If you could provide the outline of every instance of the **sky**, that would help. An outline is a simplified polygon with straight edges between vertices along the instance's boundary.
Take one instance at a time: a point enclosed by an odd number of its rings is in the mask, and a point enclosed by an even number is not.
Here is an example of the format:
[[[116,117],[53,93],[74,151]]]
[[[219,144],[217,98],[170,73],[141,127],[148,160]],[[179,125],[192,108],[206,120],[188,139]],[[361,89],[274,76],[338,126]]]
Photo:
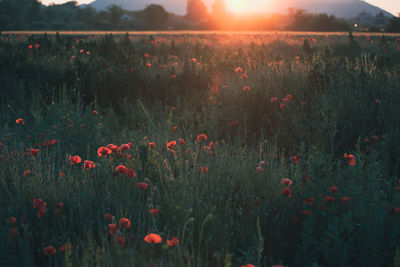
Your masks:
[[[400,12],[400,0],[366,0],[366,2],[368,2],[385,10],[397,16]],[[236,11],[241,9],[244,4],[245,6],[245,2],[253,2],[252,4],[261,2],[259,1],[261,0],[225,0],[227,5],[232,11]],[[41,0],[42,3],[45,4],[55,3],[58,4],[63,3],[68,1],[66,0]],[[93,2],[93,0],[75,0],[80,4],[87,4],[91,2]],[[186,0],[182,0],[183,3],[186,4]]]

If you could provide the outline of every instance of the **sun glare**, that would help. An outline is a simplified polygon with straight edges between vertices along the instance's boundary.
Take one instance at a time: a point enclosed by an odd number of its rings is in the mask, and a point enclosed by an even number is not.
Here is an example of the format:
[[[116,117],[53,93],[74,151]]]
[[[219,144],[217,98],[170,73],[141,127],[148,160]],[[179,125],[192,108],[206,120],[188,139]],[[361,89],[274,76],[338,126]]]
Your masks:
[[[272,7],[272,2],[269,0],[226,0],[227,8],[231,11],[238,14],[247,13],[259,13],[263,11],[267,10]]]

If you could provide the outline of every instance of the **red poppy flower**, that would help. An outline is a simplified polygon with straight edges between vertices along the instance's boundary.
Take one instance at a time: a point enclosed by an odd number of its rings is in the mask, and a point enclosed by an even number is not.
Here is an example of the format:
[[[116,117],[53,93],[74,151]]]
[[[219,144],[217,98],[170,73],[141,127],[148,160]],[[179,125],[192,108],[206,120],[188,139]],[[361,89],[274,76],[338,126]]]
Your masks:
[[[166,241],[168,246],[170,247],[174,247],[178,245],[180,241],[179,240],[178,238],[174,237],[170,238],[172,239]]]
[[[142,182],[138,182],[137,185],[138,188],[143,189],[147,189],[149,185],[146,183]]]
[[[348,162],[350,166],[354,166],[355,164],[355,160],[353,155],[351,154],[349,154],[345,153],[344,156],[348,161]]]
[[[202,174],[208,174],[208,170],[209,171],[207,167],[200,167],[200,170]]]
[[[95,165],[93,161],[85,160],[84,163],[83,168],[88,170],[89,169],[94,169],[95,167]]]
[[[312,215],[312,212],[307,210],[302,210],[301,213],[303,215]]]
[[[171,75],[170,78],[172,79],[176,79],[176,75]]]
[[[281,181],[282,184],[288,186],[292,185],[293,181],[288,178],[283,178]]]
[[[243,89],[243,91],[249,91],[250,89],[250,87],[248,86],[244,86]]]
[[[44,248],[43,249],[43,255],[49,256],[50,255],[54,255],[56,253],[56,249],[52,246],[48,246]]]
[[[335,200],[336,199],[332,196],[326,196],[325,199],[326,202],[334,202]]]
[[[134,169],[128,169],[127,173],[126,173],[129,178],[134,178],[136,174],[135,173]]]
[[[69,156],[70,165],[79,164],[81,161],[81,157],[80,157],[77,155],[73,156]]]
[[[299,162],[299,155],[296,155],[290,158],[294,163],[295,164],[297,165]]]
[[[118,150],[118,146],[113,144],[109,144],[108,146],[107,144],[107,148],[108,148],[112,151],[114,152]]]
[[[400,208],[398,207],[393,207],[392,210],[393,213],[399,213],[400,212]]]
[[[196,58],[192,58],[191,60],[194,64],[195,62],[196,64],[197,60]]]
[[[47,206],[47,203],[42,200],[43,199],[37,198],[39,199],[34,199],[33,202],[33,208],[40,208],[44,206]]]
[[[65,177],[65,174],[61,171],[59,171],[59,173],[58,177],[61,178]]]
[[[39,44],[35,44],[34,46],[35,48],[39,48]]]
[[[203,141],[206,141],[207,140],[207,136],[205,134],[201,134],[197,136],[197,142],[200,143]]]
[[[313,197],[308,197],[308,198],[304,200],[304,204],[311,205],[313,205],[315,200],[315,198]]]
[[[329,189],[330,192],[334,193],[338,192],[338,188],[335,186],[331,186]]]
[[[130,150],[131,146],[132,145],[126,144],[122,144],[120,148],[122,152],[123,151],[127,151]]]
[[[151,214],[156,218],[158,216],[160,209],[150,209],[147,211],[150,215]]]
[[[67,243],[64,243],[60,248],[61,251],[64,252],[66,251],[67,247]],[[74,247],[70,244],[69,247],[70,250]]]
[[[30,149],[30,154],[33,156],[37,156],[40,150],[38,149]]]
[[[128,168],[123,165],[120,165],[116,167],[115,170],[117,172],[120,174],[126,174],[128,172]]]
[[[151,63],[147,63],[144,65],[148,68],[152,67],[151,66]]]
[[[20,125],[24,125],[25,123],[24,124],[24,119],[22,118],[18,118],[16,121],[17,124]]]
[[[287,94],[286,97],[289,101],[292,100],[293,96],[291,94]]]
[[[98,111],[96,110],[94,110],[91,112],[93,115],[97,115],[98,113]]]
[[[174,126],[173,129],[174,132],[177,132],[178,128],[177,126]]]
[[[116,233],[117,227],[116,229],[116,224],[115,223],[113,224],[109,224],[109,234],[111,235],[115,235]]]
[[[15,217],[10,217],[9,220],[9,224],[13,224],[17,221]]]
[[[124,228],[129,229],[131,228],[131,223],[129,219],[125,218],[121,218],[119,221],[119,227],[120,229]]]
[[[350,199],[349,197],[342,197],[341,200],[343,204],[348,204],[348,203]]]
[[[39,218],[41,218],[45,215],[46,211],[47,211],[45,206],[42,206],[37,212],[37,217]]]
[[[184,139],[180,139],[178,142],[178,144],[183,146],[183,145],[187,144],[186,143]]]
[[[173,150],[176,145],[176,141],[172,141],[168,143],[167,146],[168,150]]]
[[[58,202],[60,203],[57,203],[56,207],[60,209],[64,206],[63,202]]]
[[[257,166],[259,167],[256,167],[256,172],[259,173],[263,171],[263,168],[261,166]]]
[[[243,68],[239,67],[238,67],[235,69],[236,73],[242,73],[243,72]]]
[[[156,143],[154,142],[150,142],[149,145],[150,148],[155,148],[156,147]]]
[[[255,267],[255,265],[251,264],[247,264],[245,265],[241,265],[241,267]]]
[[[291,188],[287,187],[285,188],[281,191],[281,194],[288,197],[292,197],[292,192]]]
[[[280,104],[280,108],[285,108],[286,106],[286,104],[282,103]]]
[[[270,103],[274,103],[278,101],[278,97],[272,97],[270,101],[272,102]]]
[[[149,234],[144,237],[144,241],[148,243],[153,243],[157,244],[162,242],[162,239],[160,235],[153,233],[151,233]]]
[[[98,157],[105,157],[105,156],[110,154],[112,153],[111,149],[110,149],[106,147],[100,147],[97,151]]]
[[[11,230],[10,228],[9,234],[9,238],[12,239],[18,234],[18,232],[17,228],[12,228]]]
[[[114,238],[114,242],[117,243],[122,247],[125,245],[126,239],[124,236],[119,236]]]
[[[24,177],[31,175],[33,173],[29,170],[25,170],[27,171],[24,171]]]

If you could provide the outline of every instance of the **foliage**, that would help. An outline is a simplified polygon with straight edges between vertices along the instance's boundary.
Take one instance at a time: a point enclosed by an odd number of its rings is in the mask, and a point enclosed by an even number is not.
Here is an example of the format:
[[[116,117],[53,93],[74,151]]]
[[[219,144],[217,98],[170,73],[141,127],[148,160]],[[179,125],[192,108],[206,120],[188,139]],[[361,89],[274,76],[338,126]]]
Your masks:
[[[0,42],[0,206],[0,236],[0,266],[238,266],[249,264],[260,266],[282,265],[297,266],[399,266],[400,168],[399,112],[400,102],[400,40],[397,36],[351,35],[318,35],[276,33],[259,35],[238,34],[133,36],[129,35],[0,35]]]

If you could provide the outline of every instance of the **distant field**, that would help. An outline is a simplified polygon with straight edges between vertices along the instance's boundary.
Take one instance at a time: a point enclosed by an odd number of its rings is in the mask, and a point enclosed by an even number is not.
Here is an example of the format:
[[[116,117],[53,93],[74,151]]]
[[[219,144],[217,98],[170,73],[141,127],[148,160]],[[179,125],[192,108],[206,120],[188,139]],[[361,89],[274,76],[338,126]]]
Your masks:
[[[4,31],[3,34],[38,34],[38,35],[46,33],[52,35],[56,34],[57,32],[62,35],[103,35],[107,34],[120,35],[124,35],[127,33],[131,35],[208,35],[212,34],[227,35],[272,35],[276,34],[281,35],[288,35],[286,34],[295,35],[348,35],[348,32],[308,32],[286,31]],[[353,32],[354,36],[355,35],[383,36],[381,35],[389,36],[400,36],[400,33],[375,33]]]

